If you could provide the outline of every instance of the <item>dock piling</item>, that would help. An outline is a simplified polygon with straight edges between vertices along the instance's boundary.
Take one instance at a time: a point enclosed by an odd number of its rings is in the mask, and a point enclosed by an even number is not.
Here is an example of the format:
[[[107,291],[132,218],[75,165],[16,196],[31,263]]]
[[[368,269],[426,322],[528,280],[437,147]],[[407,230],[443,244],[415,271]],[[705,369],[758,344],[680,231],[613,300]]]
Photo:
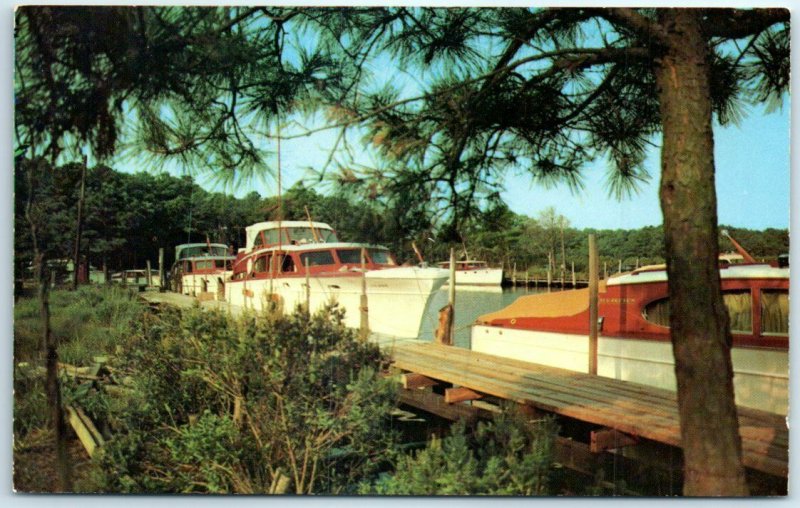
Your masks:
[[[599,301],[598,288],[599,284],[598,279],[598,258],[596,238],[595,234],[589,234],[589,298],[590,318],[589,355],[589,373],[597,376],[598,329],[598,305]]]

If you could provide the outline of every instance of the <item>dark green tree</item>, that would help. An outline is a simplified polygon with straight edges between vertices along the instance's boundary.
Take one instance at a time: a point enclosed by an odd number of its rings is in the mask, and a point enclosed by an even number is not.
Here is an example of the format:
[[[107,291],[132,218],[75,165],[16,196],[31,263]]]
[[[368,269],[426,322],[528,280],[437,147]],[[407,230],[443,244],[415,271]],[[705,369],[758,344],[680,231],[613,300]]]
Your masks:
[[[385,192],[415,196],[435,206],[445,203],[450,211],[448,229],[453,232],[501,187],[505,171],[525,171],[540,183],[564,182],[578,190],[581,186],[580,169],[587,161],[602,158],[609,160],[609,191],[620,197],[631,191],[631,183],[649,179],[642,166],[646,147],[661,135],[661,198],[667,266],[670,281],[671,319],[685,464],[686,495],[742,495],[747,493],[733,392],[728,318],[720,294],[712,119],[725,123],[737,118],[739,100],[778,103],[789,86],[789,10],[677,9],[344,9],[312,17],[344,50],[356,68],[372,56],[388,54],[418,78],[418,96],[393,87],[391,75],[382,81],[383,87],[348,87],[339,100],[338,126],[359,123],[369,129],[371,141],[392,164],[367,176]]]

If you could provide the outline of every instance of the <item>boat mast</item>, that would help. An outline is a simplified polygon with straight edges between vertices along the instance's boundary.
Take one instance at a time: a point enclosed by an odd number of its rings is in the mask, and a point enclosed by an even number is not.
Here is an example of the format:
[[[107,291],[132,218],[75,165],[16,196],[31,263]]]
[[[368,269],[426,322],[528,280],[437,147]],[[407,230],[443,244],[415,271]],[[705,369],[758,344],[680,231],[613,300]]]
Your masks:
[[[721,232],[722,236],[725,236],[732,243],[734,247],[743,257],[746,262],[751,263],[756,263],[757,261],[729,234],[728,230],[722,230]]]
[[[278,113],[277,134],[277,180],[278,202],[278,241],[279,251],[282,250],[282,217],[283,219],[282,200],[281,175],[281,133],[280,116]]]

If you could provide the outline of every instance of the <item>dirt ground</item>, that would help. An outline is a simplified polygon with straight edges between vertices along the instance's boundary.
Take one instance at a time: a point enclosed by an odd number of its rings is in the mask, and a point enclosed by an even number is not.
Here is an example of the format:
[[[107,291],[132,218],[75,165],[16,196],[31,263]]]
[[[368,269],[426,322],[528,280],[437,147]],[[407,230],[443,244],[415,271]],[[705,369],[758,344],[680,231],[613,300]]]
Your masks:
[[[52,434],[44,432],[38,435],[29,436],[23,443],[15,443],[14,451],[13,478],[13,488],[16,493],[55,493],[60,492],[56,464],[56,457]],[[73,484],[81,484],[88,472],[90,465],[90,458],[76,436],[70,436],[67,449],[72,469]]]

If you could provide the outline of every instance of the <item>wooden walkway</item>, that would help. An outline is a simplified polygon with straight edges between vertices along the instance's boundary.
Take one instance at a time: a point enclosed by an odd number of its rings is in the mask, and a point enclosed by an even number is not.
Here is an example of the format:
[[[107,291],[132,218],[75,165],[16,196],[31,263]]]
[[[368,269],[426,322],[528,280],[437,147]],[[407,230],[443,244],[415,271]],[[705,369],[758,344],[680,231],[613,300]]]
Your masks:
[[[541,410],[612,429],[632,436],[651,440],[680,448],[680,433],[676,394],[671,391],[484,354],[460,348],[429,343],[398,344],[390,352],[397,368],[489,395],[534,407]],[[739,406],[739,418],[745,466],[777,477],[788,477],[788,427],[784,416]]]

